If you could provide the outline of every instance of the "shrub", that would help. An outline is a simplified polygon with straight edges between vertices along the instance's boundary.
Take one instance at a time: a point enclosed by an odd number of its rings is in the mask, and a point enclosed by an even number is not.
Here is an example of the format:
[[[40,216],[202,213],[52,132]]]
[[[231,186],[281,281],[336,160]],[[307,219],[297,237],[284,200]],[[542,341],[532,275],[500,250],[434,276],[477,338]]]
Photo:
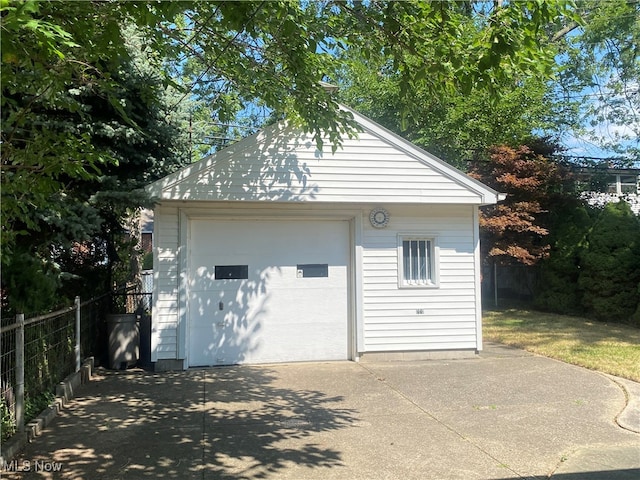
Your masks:
[[[580,271],[580,259],[585,247],[585,239],[592,221],[589,211],[582,205],[577,206],[572,204],[553,213],[553,222],[551,240],[551,249],[549,257],[542,262],[534,302],[536,306],[541,309],[566,314],[577,314],[582,312],[582,293],[578,286],[578,279]]]
[[[0,399],[0,416],[1,422],[0,429],[1,427],[0,441],[3,442],[10,438],[14,434],[16,430],[14,412],[9,403],[7,399],[3,396]]]
[[[600,213],[587,237],[587,248],[583,250],[580,256],[580,272],[577,283],[582,291],[582,305],[588,313],[601,320],[631,322],[640,302],[640,294],[637,287],[640,282],[640,219],[634,215],[626,201],[608,204]]]

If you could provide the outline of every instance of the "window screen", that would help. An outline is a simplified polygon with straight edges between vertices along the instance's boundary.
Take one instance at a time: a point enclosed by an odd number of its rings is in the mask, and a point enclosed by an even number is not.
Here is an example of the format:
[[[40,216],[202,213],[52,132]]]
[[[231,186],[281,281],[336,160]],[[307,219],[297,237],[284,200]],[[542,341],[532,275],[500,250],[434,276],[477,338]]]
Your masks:
[[[424,285],[433,283],[433,242],[429,239],[402,239],[402,283],[406,285]]]

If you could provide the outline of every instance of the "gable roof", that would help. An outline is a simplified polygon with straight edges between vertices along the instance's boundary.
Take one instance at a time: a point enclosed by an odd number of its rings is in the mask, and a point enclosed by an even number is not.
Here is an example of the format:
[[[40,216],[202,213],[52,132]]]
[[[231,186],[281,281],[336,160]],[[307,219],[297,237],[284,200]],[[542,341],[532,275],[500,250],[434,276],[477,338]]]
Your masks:
[[[263,130],[149,185],[146,190],[158,200],[322,202],[376,203],[493,204],[505,197],[497,192],[348,107],[340,106],[344,110],[350,112],[361,130],[357,138],[343,140],[342,147],[333,154],[317,150],[312,136],[283,122],[267,127]]]

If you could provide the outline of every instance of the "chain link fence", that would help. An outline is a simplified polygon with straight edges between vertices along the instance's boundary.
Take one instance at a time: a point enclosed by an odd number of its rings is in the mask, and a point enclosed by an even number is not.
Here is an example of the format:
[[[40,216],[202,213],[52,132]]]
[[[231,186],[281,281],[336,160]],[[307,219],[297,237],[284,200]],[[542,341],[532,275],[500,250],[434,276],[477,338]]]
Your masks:
[[[0,359],[0,395],[1,437],[0,441],[3,441],[11,436],[16,430],[15,417],[16,403],[13,380],[15,377],[15,366],[16,336],[13,330],[4,329],[15,322],[15,318],[10,318],[2,318],[0,324],[0,344],[1,348]]]
[[[482,273],[482,282],[481,286],[484,306],[489,307],[497,307],[503,304],[512,304],[513,302],[526,303],[532,302],[535,296],[536,286],[539,281],[540,270],[538,266],[516,265],[503,265],[491,264],[483,266]]]
[[[48,406],[53,399],[56,385],[80,368],[81,358],[94,357],[99,364],[104,364],[107,353],[107,333],[106,318],[109,313],[135,313],[150,319],[151,303],[151,293],[141,293],[136,287],[127,287],[92,299],[83,303],[77,298],[74,306],[44,315],[26,317],[20,313],[17,317],[0,319],[0,390],[1,440],[5,441]]]

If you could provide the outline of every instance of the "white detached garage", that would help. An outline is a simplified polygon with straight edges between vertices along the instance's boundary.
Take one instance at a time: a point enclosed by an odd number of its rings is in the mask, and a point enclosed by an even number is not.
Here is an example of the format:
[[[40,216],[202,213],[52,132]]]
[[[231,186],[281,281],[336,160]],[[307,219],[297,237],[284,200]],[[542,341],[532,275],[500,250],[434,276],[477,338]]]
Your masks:
[[[497,203],[500,194],[350,109],[362,131],[356,139],[348,139],[334,154],[318,151],[312,137],[281,122],[150,185],[147,190],[159,201],[155,209],[152,357],[157,369],[250,363],[359,359],[374,355],[389,358],[425,358],[441,352],[474,353],[482,348],[478,222],[478,206]]]

